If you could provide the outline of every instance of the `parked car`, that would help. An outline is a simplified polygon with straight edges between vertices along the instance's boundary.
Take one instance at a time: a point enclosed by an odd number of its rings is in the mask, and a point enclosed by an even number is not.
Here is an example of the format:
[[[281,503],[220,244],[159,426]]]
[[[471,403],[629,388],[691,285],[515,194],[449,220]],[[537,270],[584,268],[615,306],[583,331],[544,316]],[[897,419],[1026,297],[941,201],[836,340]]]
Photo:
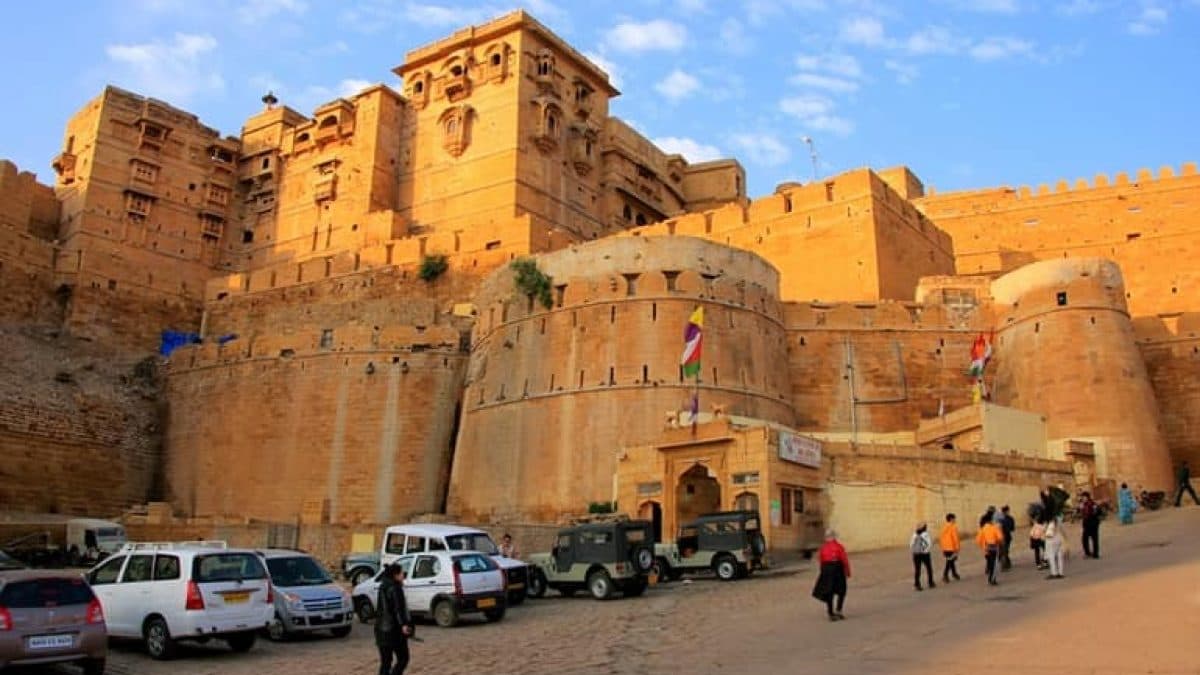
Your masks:
[[[489,622],[498,622],[504,618],[507,603],[504,576],[498,565],[491,557],[476,551],[459,552],[438,550],[417,554],[404,555],[393,560],[405,570],[403,589],[409,611],[416,617],[430,617],[441,627],[454,627],[463,613],[482,613]],[[353,590],[353,601],[359,617],[364,623],[374,618],[380,582],[384,571],[357,586]]]
[[[488,533],[478,529],[456,525],[442,524],[393,525],[386,529],[380,557],[381,563],[386,565],[404,555],[429,551],[479,551],[491,557],[503,572],[508,606],[515,606],[523,603],[528,591],[529,566],[522,561],[502,556]]]
[[[720,580],[727,581],[747,576],[754,570],[763,568],[766,545],[761,529],[758,513],[754,511],[730,511],[703,515],[681,527],[677,541],[655,544],[655,571],[659,579],[673,580],[685,573],[713,571]]]
[[[282,640],[295,633],[328,630],[337,638],[347,637],[352,629],[354,614],[350,596],[342,587],[336,584],[321,564],[307,553],[291,550],[269,549],[260,552],[264,559],[274,588],[275,614],[267,628],[267,635],[273,640]]]
[[[102,560],[120,550],[127,543],[126,532],[122,525],[112,521],[84,518],[68,520],[66,527],[66,543],[68,559],[72,564],[93,564]]]
[[[617,589],[628,597],[641,596],[648,584],[648,575],[654,564],[651,524],[647,521],[627,521],[585,524],[562,530],[557,535],[556,543],[550,553],[533,554],[530,558],[533,568],[530,575],[530,596],[542,597],[548,587],[568,597],[585,588],[598,600],[609,599]]]
[[[246,549],[230,549],[222,542],[177,542],[173,543],[128,543],[118,553],[89,570],[87,578],[103,607],[110,636],[142,640],[149,655],[156,659],[169,659],[175,655],[178,641],[222,639],[236,652],[245,652],[253,647],[258,631],[266,628],[275,614],[274,595],[267,571],[257,552]]]
[[[104,672],[107,653],[107,637],[104,614],[100,603],[82,576],[76,573],[21,569],[0,571],[0,669],[27,664],[78,663],[86,675],[100,675]]]
[[[352,587],[356,586],[376,575],[381,567],[380,563],[381,555],[377,552],[352,552],[342,559],[341,568],[343,578],[350,582]]]

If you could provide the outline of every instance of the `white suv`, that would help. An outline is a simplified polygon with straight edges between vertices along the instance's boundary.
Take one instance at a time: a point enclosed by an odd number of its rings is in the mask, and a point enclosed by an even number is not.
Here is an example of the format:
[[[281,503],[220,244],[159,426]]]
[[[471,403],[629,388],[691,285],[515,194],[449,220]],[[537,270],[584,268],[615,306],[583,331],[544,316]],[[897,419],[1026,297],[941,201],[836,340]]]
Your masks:
[[[381,566],[386,566],[401,556],[424,552],[445,551],[479,551],[489,556],[503,572],[508,606],[520,605],[526,599],[529,576],[529,566],[522,561],[501,555],[495,543],[486,532],[475,528],[446,524],[410,524],[389,526],[386,530],[381,549]]]
[[[481,612],[489,622],[497,622],[504,618],[506,607],[504,577],[496,562],[484,554],[474,551],[434,551],[425,553],[401,556],[392,561],[400,565],[405,571],[403,589],[408,610],[413,616],[431,616],[440,627],[451,627],[457,624],[461,614]],[[380,579],[387,569],[386,562],[383,570],[354,588],[353,601],[360,619],[365,622],[374,617]]]
[[[257,631],[265,628],[274,616],[274,597],[268,574],[258,554],[252,550],[230,549],[222,542],[129,543],[112,556],[89,571],[87,577],[104,610],[109,636],[142,639],[150,656],[156,659],[169,659],[175,654],[177,640],[224,639],[233,651],[246,652],[254,645]]]

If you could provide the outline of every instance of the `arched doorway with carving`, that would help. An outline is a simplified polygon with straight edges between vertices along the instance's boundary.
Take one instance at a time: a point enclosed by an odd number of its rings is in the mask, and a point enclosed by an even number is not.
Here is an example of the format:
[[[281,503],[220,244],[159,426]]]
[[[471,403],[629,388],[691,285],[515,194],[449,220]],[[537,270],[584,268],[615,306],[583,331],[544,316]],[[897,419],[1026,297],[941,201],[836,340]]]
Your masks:
[[[676,512],[676,527],[681,526],[703,514],[719,511],[721,502],[720,484],[707,466],[696,464],[680,475],[676,490],[675,500]]]
[[[663,542],[663,516],[661,504],[655,501],[648,501],[643,503],[639,509],[638,514],[639,519],[648,520],[652,525],[652,529],[654,540],[657,544]]]
[[[734,509],[737,510],[759,512],[759,498],[757,494],[753,492],[746,491],[738,494],[734,500]]]

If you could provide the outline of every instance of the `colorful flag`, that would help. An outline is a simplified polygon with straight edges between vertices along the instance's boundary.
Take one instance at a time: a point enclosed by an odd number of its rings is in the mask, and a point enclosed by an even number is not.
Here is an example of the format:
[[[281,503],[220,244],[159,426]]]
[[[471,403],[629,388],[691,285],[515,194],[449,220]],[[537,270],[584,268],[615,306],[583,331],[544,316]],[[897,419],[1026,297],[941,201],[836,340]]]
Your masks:
[[[682,370],[685,377],[698,377],[701,366],[702,331],[703,323],[703,308],[698,306],[691,315],[684,334],[685,346],[681,359]]]
[[[991,342],[981,333],[976,339],[972,346],[970,355],[972,360],[968,372],[971,377],[980,378],[983,374],[985,368],[992,355],[992,349]]]

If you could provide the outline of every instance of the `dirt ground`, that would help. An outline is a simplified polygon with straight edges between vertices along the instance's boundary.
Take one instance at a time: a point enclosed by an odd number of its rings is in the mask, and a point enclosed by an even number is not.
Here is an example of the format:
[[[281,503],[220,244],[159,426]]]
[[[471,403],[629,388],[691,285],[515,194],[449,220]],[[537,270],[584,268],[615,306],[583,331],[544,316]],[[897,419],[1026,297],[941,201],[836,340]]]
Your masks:
[[[499,625],[472,621],[454,630],[421,625],[409,673],[598,673],[877,673],[925,675],[945,673],[1164,674],[1200,673],[1196,639],[1200,625],[1200,506],[1149,513],[1127,528],[1106,520],[1101,533],[1102,559],[1086,560],[1080,554],[1077,528],[1072,528],[1066,580],[1050,581],[1033,568],[1029,553],[1018,537],[1014,569],[1003,574],[999,587],[990,588],[984,583],[981,556],[974,549],[966,551],[960,564],[964,580],[917,593],[913,590],[908,552],[895,550],[851,556],[853,571],[844,622],[828,623],[821,605],[810,597],[814,570],[806,564],[730,584],[708,579],[652,587],[643,598],[598,602],[585,597],[566,599],[554,595],[512,609]],[[110,658],[110,673],[149,675],[255,675],[294,671],[310,675],[377,672],[371,627],[358,624],[349,639],[312,638],[281,644],[260,641],[250,653],[236,656],[222,646],[187,648],[174,663],[154,662],[131,645],[114,645]]]

